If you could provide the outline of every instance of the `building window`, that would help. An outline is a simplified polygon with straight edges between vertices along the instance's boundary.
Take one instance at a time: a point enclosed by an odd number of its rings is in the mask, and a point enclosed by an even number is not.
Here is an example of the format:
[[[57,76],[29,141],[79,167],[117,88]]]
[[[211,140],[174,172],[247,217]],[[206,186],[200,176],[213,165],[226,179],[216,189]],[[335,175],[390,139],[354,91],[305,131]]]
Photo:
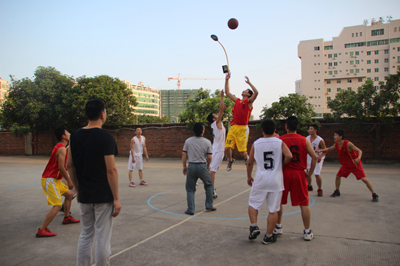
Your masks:
[[[337,75],[338,73],[338,71],[336,70],[334,70],[334,75]]]
[[[330,68],[332,66],[332,62],[329,62],[328,65]]]
[[[350,83],[353,81],[350,79],[348,79],[347,82]]]
[[[324,50],[332,50],[333,48],[332,44],[331,46],[324,46]]]
[[[389,52],[389,49],[385,49],[384,52],[386,54],[390,53]]]
[[[337,57],[338,56],[337,53],[334,53],[334,57]]]
[[[361,70],[357,69],[356,68],[355,73],[360,73],[360,71]]]
[[[384,29],[379,29],[377,30],[372,30],[371,32],[371,36],[385,35],[384,34]]]
[[[327,92],[331,92],[331,88],[327,88]]]
[[[357,51],[356,50],[355,55],[359,55],[359,51]]]
[[[350,65],[354,65],[354,60],[351,60],[350,63]]]
[[[358,82],[362,82],[362,78],[358,78]]]
[[[331,97],[327,97],[327,100],[330,101],[331,99]]]
[[[375,90],[379,90],[379,86],[375,86],[375,88],[374,86]]]
[[[354,69],[350,69],[350,73],[353,74],[354,73]]]
[[[355,64],[358,64],[356,65],[360,64],[360,60],[355,60]]]
[[[379,63],[379,59],[375,59],[375,63]]]
[[[377,55],[379,54],[379,50],[375,50],[374,54],[375,52],[375,55]]]
[[[371,64],[371,60],[367,60],[367,64]]]
[[[389,58],[385,58],[384,61],[386,63],[390,62],[389,61]]]
[[[354,56],[354,52],[350,52],[350,56]]]
[[[329,71],[329,75],[332,75],[332,71]]]
[[[331,80],[327,80],[327,84],[331,84]]]
[[[375,68],[374,70],[375,72],[379,72],[379,68]]]
[[[317,47],[314,47],[315,52],[316,51],[320,50],[320,46],[315,46]]]
[[[348,87],[347,90],[350,91],[353,89],[350,87]]]
[[[337,88],[337,92],[339,92],[341,89],[342,88]]]
[[[334,62],[334,66],[338,66],[338,62]]]
[[[400,47],[398,47],[397,50],[400,51]]]
[[[362,32],[360,32],[360,38],[362,36]]]
[[[354,37],[354,33],[352,33],[352,37]]]
[[[379,81],[379,77],[374,77],[374,81]]]
[[[371,73],[371,69],[367,69],[367,73]]]
[[[385,67],[384,70],[386,72],[390,71],[389,70],[389,67]]]
[[[371,55],[371,51],[367,51],[367,55]]]
[[[356,33],[356,37],[358,37],[358,33]]]
[[[332,58],[332,54],[328,54],[328,58]]]
[[[337,83],[341,83],[341,80],[337,80]]]

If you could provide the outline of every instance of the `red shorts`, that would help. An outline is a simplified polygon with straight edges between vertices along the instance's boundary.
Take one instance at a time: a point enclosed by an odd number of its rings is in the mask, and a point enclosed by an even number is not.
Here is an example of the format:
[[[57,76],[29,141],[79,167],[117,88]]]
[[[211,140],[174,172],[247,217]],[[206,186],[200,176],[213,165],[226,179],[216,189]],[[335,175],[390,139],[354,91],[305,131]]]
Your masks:
[[[347,167],[342,166],[339,170],[337,174],[338,177],[343,177],[347,178],[351,172],[352,173],[356,176],[357,181],[358,180],[362,179],[360,178],[365,178],[366,176],[362,166],[360,167],[349,168]]]
[[[281,204],[282,203],[283,205],[287,204],[287,198],[290,191],[290,194],[292,206],[308,206],[309,204],[308,189],[308,185],[304,170],[284,169],[283,170],[284,182],[284,186],[285,190],[283,191]]]

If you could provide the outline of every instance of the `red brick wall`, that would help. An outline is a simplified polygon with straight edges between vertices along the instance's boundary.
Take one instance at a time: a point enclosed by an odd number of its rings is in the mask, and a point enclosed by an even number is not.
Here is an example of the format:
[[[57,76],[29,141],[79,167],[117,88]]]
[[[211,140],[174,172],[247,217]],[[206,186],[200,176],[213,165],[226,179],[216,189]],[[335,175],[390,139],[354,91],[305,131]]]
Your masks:
[[[20,155],[25,154],[25,136],[16,136],[10,131],[1,130],[0,133],[0,155]]]

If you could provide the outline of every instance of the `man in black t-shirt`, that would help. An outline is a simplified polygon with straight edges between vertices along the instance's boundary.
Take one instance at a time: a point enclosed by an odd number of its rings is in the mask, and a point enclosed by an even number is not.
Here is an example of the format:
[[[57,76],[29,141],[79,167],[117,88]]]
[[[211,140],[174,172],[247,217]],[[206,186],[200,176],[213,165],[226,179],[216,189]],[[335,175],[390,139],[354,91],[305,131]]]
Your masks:
[[[110,246],[112,223],[112,217],[116,217],[119,213],[121,209],[118,190],[118,173],[116,168],[114,156],[118,154],[117,146],[114,137],[109,133],[101,129],[106,120],[106,112],[103,101],[94,99],[87,102],[85,108],[89,122],[87,126],[79,129],[70,136],[70,155],[67,162],[69,174],[77,193],[78,202],[80,203],[81,221],[82,230],[79,238],[77,262],[78,265],[91,265],[92,244],[95,236],[96,241],[95,256],[95,265],[109,265],[109,257],[111,253]]]

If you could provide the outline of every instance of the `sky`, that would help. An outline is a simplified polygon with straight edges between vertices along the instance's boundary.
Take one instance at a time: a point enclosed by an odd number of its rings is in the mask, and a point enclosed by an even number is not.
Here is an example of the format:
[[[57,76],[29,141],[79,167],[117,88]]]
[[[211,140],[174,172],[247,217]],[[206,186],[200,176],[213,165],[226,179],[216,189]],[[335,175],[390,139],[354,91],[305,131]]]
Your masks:
[[[221,65],[226,65],[226,56],[221,46],[209,37],[214,33],[226,49],[229,59],[231,74],[231,92],[239,98],[242,91],[250,87],[244,81],[245,75],[260,92],[254,105],[253,118],[258,119],[263,108],[279,101],[279,97],[295,92],[295,81],[301,78],[301,62],[297,55],[297,47],[300,41],[323,38],[326,42],[339,35],[343,27],[361,25],[366,18],[369,22],[373,18],[392,16],[393,20],[400,19],[400,0],[373,1],[369,0],[323,1],[211,0],[202,1],[154,0],[143,1],[129,0],[97,1],[11,0],[0,0],[0,78],[10,81],[10,74],[17,79],[32,78],[37,66],[54,67],[62,73],[73,77],[107,75],[136,84],[142,82],[147,86],[162,90],[177,89],[176,80],[167,81],[169,77],[177,78],[180,72],[181,89],[197,89],[201,87],[213,91],[224,88],[224,76]],[[235,30],[228,29],[227,22],[231,17],[239,20],[239,27]],[[217,80],[205,80],[206,78],[221,79]]]

